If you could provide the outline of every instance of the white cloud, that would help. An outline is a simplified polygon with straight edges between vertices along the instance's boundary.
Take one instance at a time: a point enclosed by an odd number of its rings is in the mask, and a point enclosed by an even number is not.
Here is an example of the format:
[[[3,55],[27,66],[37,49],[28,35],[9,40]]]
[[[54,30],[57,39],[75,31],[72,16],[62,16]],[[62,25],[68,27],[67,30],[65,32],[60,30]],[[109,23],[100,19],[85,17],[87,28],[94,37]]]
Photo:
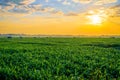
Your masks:
[[[94,0],[73,0],[73,2],[78,3],[86,4],[91,2],[92,1]]]
[[[36,1],[37,0],[22,0],[18,3],[23,4],[27,5],[30,4]]]
[[[49,7],[44,8],[39,9],[38,13],[39,12],[51,12],[55,10],[56,9]]]
[[[45,2],[49,2],[49,0],[45,0]]]
[[[2,7],[4,6],[0,6],[0,15],[2,15],[6,16],[4,15],[9,16],[12,14],[16,14],[14,15],[19,14],[25,14],[23,15],[27,14],[26,15],[38,12],[39,13],[46,13],[44,14],[48,13],[46,14],[52,14],[56,15],[60,14],[58,15],[63,14],[61,11],[57,10],[54,9],[56,8],[48,7],[43,8],[41,4],[38,4],[34,5],[36,4],[30,5],[14,5],[12,4],[10,5]]]
[[[68,1],[70,0],[57,0],[57,1],[62,3],[64,5],[69,5],[72,4]]]
[[[105,4],[114,3],[118,1],[116,0],[99,0],[95,2],[95,5],[101,5]]]
[[[63,4],[66,5],[71,5],[69,4],[71,3],[66,0],[64,0]]]
[[[0,0],[0,4],[3,5],[7,5],[5,4],[12,3],[17,4],[20,5],[18,4],[26,5],[30,4],[36,1],[37,0]]]
[[[57,0],[59,2],[63,0]]]
[[[1,11],[2,7],[0,4],[0,9]]]
[[[64,15],[67,16],[78,16],[79,14],[80,13],[70,12]]]
[[[2,7],[2,9],[6,11],[10,10],[14,8],[16,4],[10,3],[7,5]]]
[[[111,17],[117,16],[115,17],[120,17],[120,5],[117,5],[110,8],[111,13],[112,11],[113,16]]]
[[[57,16],[63,16],[65,14],[63,12],[59,10],[60,11],[52,11],[51,14]]]

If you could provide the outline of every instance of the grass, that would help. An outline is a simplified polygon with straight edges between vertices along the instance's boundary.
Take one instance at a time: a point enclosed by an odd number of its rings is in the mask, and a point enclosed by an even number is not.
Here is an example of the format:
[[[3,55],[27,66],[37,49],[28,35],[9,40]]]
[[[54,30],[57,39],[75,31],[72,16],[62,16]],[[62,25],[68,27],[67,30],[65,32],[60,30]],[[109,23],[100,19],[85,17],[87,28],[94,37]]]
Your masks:
[[[120,78],[120,38],[9,38],[11,39],[5,38],[0,38],[0,79],[3,80],[119,80]]]

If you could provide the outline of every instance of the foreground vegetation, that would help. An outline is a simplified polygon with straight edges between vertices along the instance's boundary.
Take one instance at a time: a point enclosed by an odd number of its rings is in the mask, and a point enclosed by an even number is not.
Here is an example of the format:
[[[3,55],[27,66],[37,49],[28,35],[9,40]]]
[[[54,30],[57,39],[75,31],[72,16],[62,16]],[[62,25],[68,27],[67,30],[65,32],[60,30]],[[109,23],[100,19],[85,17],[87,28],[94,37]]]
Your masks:
[[[120,80],[120,38],[8,38],[0,38],[0,79],[5,80]]]

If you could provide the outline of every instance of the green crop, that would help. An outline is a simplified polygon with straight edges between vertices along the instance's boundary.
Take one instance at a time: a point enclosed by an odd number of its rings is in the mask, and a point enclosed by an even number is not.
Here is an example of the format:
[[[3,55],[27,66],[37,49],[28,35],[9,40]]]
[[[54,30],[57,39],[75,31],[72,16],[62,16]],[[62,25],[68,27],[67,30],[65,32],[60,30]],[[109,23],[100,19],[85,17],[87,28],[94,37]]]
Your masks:
[[[120,78],[120,38],[0,38],[0,79],[3,80],[119,80]]]

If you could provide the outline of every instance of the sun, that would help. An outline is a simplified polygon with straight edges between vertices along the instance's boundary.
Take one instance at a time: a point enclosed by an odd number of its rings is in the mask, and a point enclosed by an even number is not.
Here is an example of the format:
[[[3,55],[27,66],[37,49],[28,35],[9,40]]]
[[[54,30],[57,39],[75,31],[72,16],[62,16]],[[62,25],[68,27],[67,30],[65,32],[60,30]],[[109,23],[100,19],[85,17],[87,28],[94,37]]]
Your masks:
[[[90,21],[90,24],[98,25],[102,23],[102,19],[101,16],[97,15],[92,15],[88,16],[88,17]]]
[[[88,24],[97,25],[102,25],[102,23],[106,21],[108,17],[108,16],[105,10],[103,9],[99,10],[92,10],[88,11],[87,20],[88,18]]]
[[[92,15],[91,18],[91,23],[96,24],[101,24],[102,22],[102,18],[98,15]]]

